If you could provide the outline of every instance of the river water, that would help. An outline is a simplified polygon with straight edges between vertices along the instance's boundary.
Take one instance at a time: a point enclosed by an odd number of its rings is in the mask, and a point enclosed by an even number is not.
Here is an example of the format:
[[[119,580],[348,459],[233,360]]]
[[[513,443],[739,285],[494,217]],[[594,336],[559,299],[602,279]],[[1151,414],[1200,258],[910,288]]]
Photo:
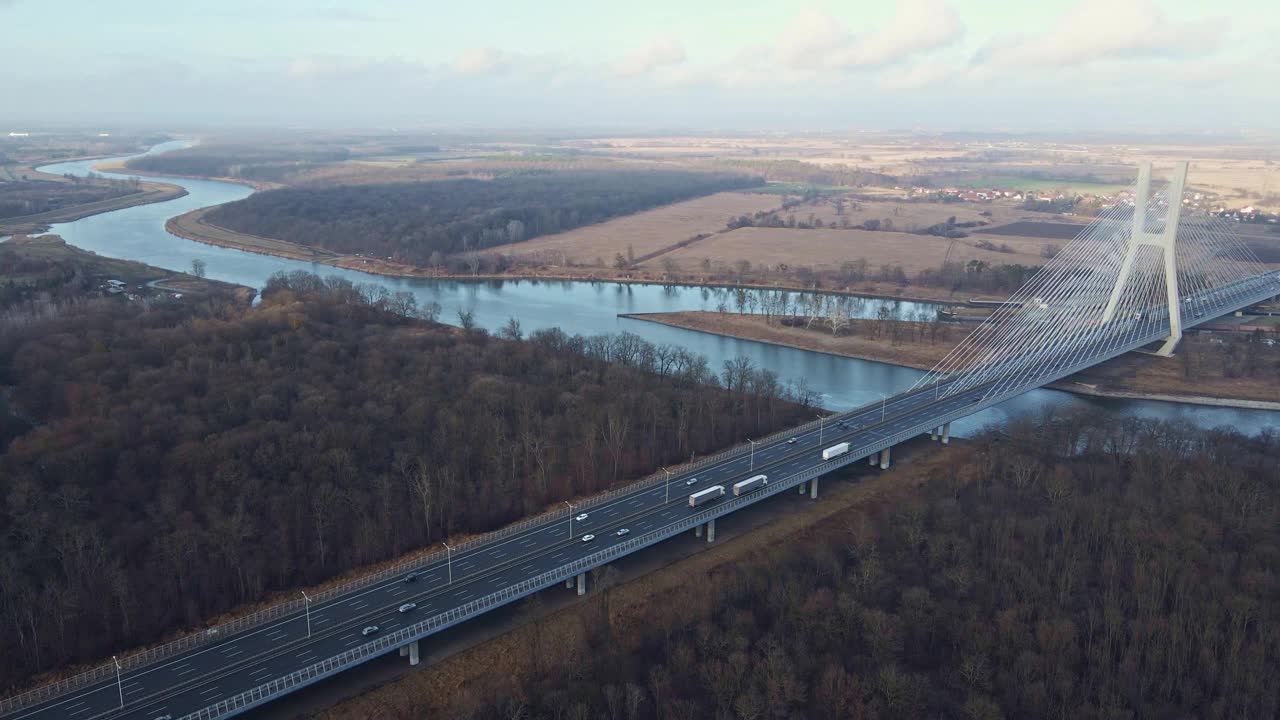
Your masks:
[[[836,411],[862,405],[907,388],[922,374],[917,370],[690,331],[632,319],[618,318],[618,314],[717,309],[723,303],[733,308],[733,294],[720,289],[608,283],[530,281],[468,282],[392,278],[207,245],[173,236],[163,229],[166,219],[196,208],[242,199],[253,191],[244,186],[225,182],[143,176],[147,179],[183,185],[190,194],[172,201],[123,209],[53,226],[50,230],[74,245],[111,257],[128,259],[175,270],[188,270],[193,259],[204,260],[209,278],[260,288],[275,271],[305,270],[385,286],[389,291],[412,291],[421,303],[438,302],[444,308],[443,319],[449,322],[460,308],[473,310],[478,325],[494,331],[515,316],[526,331],[556,326],[573,335],[628,331],[656,343],[675,343],[706,356],[712,368],[718,369],[729,359],[745,355],[757,366],[772,369],[786,382],[803,383],[820,394],[822,405]],[[1036,390],[953,424],[953,433],[963,436],[991,423],[1002,423],[1012,415],[1081,406],[1151,418],[1184,419],[1202,427],[1229,426],[1250,434],[1266,428],[1280,429],[1280,413],[1144,401],[1085,398],[1057,391]],[[873,318],[884,304],[897,317],[932,314],[935,305],[887,300],[858,301],[856,314]],[[48,173],[86,175],[101,160],[60,163],[39,168]],[[184,147],[183,140],[154,146],[150,154]]]

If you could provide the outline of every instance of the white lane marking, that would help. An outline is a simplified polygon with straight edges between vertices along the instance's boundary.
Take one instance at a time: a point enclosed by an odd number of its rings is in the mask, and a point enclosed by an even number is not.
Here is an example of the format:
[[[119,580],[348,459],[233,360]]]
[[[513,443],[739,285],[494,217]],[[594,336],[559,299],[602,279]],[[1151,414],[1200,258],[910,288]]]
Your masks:
[[[404,594],[408,591],[401,589],[397,591],[390,594],[394,596],[399,596]]]
[[[194,666],[192,666],[178,672],[177,675],[185,675],[195,671],[198,669]]]
[[[137,687],[132,689],[124,690],[124,695],[130,695],[141,692],[145,691],[145,687]]]
[[[309,655],[314,656],[314,650],[305,650],[298,653],[294,656],[299,659],[304,659],[304,656]]]
[[[324,619],[314,620],[313,621],[314,624],[318,625],[330,622],[332,620],[329,618],[322,618]]]
[[[264,667],[248,672],[251,677],[256,676],[263,676],[263,677],[271,675],[272,671]]]
[[[86,706],[71,712],[70,715],[73,716],[88,712],[92,709],[90,708],[92,707]]]
[[[392,629],[399,626],[401,622],[392,622],[384,624],[384,628],[388,629]]]
[[[243,654],[243,651],[238,649],[234,652],[225,653],[226,657],[229,659],[241,654]]]
[[[68,709],[84,705],[88,704],[87,703],[86,701],[81,701],[76,703],[67,705],[67,709]]]
[[[496,552],[494,554],[493,552],[493,557],[497,558],[501,558],[506,557],[507,553],[503,552],[500,553]]]
[[[216,694],[221,694],[222,691],[218,687],[213,687],[200,692],[200,695],[205,696]]]

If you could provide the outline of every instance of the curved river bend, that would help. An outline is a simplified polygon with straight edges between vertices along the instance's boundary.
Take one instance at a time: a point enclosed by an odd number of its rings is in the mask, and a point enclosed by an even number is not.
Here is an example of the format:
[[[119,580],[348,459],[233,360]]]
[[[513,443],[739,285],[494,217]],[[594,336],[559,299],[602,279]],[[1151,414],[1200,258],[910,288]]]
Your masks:
[[[189,268],[193,259],[205,260],[208,277],[258,288],[276,271],[305,270],[414,293],[420,303],[440,302],[446,321],[461,307],[473,310],[478,324],[493,331],[515,316],[526,331],[557,326],[569,333],[589,334],[628,331],[657,343],[675,343],[705,355],[713,369],[739,354],[749,357],[756,366],[772,369],[786,382],[803,382],[821,395],[822,403],[830,409],[844,409],[864,404],[909,387],[922,373],[913,369],[723,337],[617,317],[621,313],[667,312],[681,310],[715,310],[726,294],[718,289],[606,283],[529,281],[469,282],[392,278],[202,244],[171,235],[164,230],[165,220],[189,210],[244,198],[253,191],[245,186],[225,182],[157,177],[143,178],[182,185],[190,194],[168,202],[133,207],[52,226],[51,230],[72,244],[105,255],[177,270]],[[1003,423],[1010,415],[1083,405],[1144,417],[1187,420],[1201,427],[1230,426],[1247,433],[1280,428],[1280,413],[1143,401],[1086,398],[1056,391],[1036,390],[953,424],[953,432],[962,436],[990,423]],[[860,314],[872,318],[884,303],[900,317],[933,312],[933,305],[894,301],[868,300],[859,304]],[[54,174],[87,174],[93,165],[111,161],[97,160],[53,164],[39,169]],[[178,141],[155,146],[148,153],[162,152],[186,145]]]

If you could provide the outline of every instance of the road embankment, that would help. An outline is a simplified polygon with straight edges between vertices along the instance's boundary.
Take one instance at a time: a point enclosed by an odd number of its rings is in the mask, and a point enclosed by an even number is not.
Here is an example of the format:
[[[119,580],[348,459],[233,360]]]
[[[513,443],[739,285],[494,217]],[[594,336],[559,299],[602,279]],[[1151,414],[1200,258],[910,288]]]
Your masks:
[[[1091,397],[1172,402],[1197,405],[1273,411],[1280,411],[1280,387],[1275,383],[1261,378],[1188,378],[1180,371],[1177,359],[1135,355],[1131,353],[1049,385],[1053,389]],[[764,316],[698,311],[626,314],[622,317],[730,337],[926,370],[931,368],[948,353],[970,328],[950,326],[933,341],[894,342],[892,330],[886,329],[873,336],[833,336],[827,331],[818,331],[772,323]],[[882,321],[859,321],[864,324],[874,324]]]

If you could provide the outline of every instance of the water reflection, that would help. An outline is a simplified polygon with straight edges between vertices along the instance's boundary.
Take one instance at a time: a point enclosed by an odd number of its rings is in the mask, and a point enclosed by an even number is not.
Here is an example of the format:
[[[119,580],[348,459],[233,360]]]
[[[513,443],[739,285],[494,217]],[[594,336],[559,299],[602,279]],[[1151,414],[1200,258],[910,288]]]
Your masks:
[[[750,312],[803,307],[827,298],[806,292],[587,281],[497,280],[469,281],[392,278],[211,246],[175,237],[164,230],[165,219],[193,209],[243,198],[251,192],[247,187],[223,182],[164,178],[143,178],[180,184],[188,189],[189,195],[166,203],[134,207],[54,226],[52,230],[73,244],[106,256],[136,260],[164,268],[187,269],[195,258],[205,261],[208,277],[260,288],[273,272],[299,270],[343,276],[355,282],[378,283],[392,292],[411,291],[421,304],[440,302],[443,320],[456,321],[458,310],[471,310],[478,326],[495,330],[515,316],[527,332],[556,326],[571,333],[633,332],[653,342],[677,344],[705,355],[713,369],[741,354],[777,373],[783,381],[805,385],[820,394],[823,406],[842,410],[871,402],[911,386],[920,371],[871,362],[688,331],[639,320],[619,318],[619,314],[743,308]],[[1268,427],[1280,430],[1280,413],[1152,402],[1086,398],[1040,389],[953,424],[955,434],[963,436],[989,423],[1003,423],[1010,415],[1077,406],[1154,418],[1181,418],[1205,428],[1226,425],[1251,433]],[[924,319],[936,313],[937,305],[899,300],[843,298],[840,306],[850,317]],[[86,174],[96,161],[81,161],[45,166],[44,172]],[[152,153],[180,147],[182,143],[165,143]]]

